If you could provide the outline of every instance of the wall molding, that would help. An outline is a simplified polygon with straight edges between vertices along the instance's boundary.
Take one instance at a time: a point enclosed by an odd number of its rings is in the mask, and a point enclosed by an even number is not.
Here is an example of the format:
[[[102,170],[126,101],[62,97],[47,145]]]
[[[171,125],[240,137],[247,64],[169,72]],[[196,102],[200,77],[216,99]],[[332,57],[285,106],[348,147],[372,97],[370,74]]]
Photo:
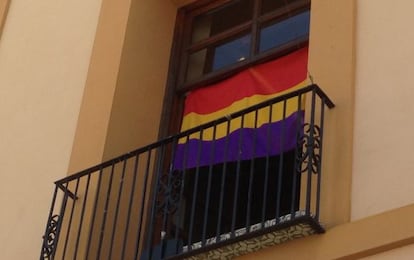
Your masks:
[[[359,220],[336,226],[332,228],[328,228],[324,234],[307,237],[281,244],[246,255],[246,258],[242,257],[239,259],[252,259],[253,254],[255,259],[274,259],[275,254],[282,259],[311,259],[330,260],[334,259],[343,260],[359,259],[365,257],[371,256],[408,245],[414,244],[414,227],[413,223],[414,209],[414,203],[407,206],[391,210]]]

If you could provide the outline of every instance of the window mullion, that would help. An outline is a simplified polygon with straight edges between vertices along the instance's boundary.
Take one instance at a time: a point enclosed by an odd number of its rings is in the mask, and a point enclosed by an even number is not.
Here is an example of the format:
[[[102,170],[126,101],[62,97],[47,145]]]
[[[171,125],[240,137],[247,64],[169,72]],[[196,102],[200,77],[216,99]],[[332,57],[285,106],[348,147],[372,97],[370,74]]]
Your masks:
[[[256,55],[257,51],[257,47],[259,43],[259,27],[258,29],[259,23],[258,23],[261,7],[261,0],[256,0],[254,3],[253,11],[252,24],[251,33],[252,37],[251,40],[252,40],[250,52],[250,58],[252,58]]]
[[[185,82],[186,75],[187,71],[189,52],[185,51],[185,50],[189,44],[190,40],[190,35],[192,27],[192,17],[186,17],[186,12],[182,11],[181,11],[179,16],[181,19],[179,21],[179,25],[176,25],[177,28],[178,26],[182,28],[180,41],[180,53],[178,54],[180,62],[178,64],[179,68],[178,71],[176,87],[177,91],[180,87],[179,86]]]
[[[232,37],[246,31],[253,26],[252,21],[248,21],[235,27],[230,30],[223,32],[198,42],[189,46],[188,47],[186,51],[189,53],[192,53],[200,50],[209,46],[211,46],[219,42]]]

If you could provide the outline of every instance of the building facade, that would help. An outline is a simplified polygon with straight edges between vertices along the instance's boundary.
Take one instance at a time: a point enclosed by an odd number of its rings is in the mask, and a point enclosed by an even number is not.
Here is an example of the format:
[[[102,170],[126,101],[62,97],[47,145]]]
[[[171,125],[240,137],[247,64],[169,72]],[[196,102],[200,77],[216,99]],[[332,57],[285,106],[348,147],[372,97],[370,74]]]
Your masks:
[[[0,259],[36,259],[39,255],[53,187],[53,181],[155,141],[167,133],[161,126],[168,113],[166,87],[171,75],[171,51],[174,46],[174,30],[178,9],[196,2],[225,2],[229,1],[144,0],[42,1],[0,0],[0,118],[2,122],[0,133],[0,172],[2,179],[0,186],[1,214]],[[414,144],[411,134],[414,129],[411,77],[414,60],[414,33],[410,30],[413,1],[401,0],[392,3],[385,0],[312,0],[310,4],[310,20],[308,69],[313,81],[319,85],[335,103],[336,107],[326,112],[320,218],[326,232],[252,252],[239,258],[282,259],[410,259],[414,256],[414,228],[412,221],[414,214],[414,202],[411,148]]]

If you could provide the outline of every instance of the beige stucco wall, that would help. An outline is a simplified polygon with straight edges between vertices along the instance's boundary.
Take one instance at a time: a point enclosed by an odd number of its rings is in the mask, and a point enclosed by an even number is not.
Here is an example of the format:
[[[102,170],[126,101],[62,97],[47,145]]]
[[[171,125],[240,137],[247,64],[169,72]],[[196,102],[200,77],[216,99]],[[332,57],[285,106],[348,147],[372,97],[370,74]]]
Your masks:
[[[412,217],[414,214],[414,205],[410,205],[359,220],[335,226],[327,230],[326,234],[315,235],[286,242],[279,245],[260,250],[255,253],[247,255],[237,258],[241,260],[257,259],[266,260],[281,259],[330,260],[334,259],[341,260],[352,260],[380,254],[390,250],[412,245],[414,242],[414,227],[412,224]]]
[[[103,153],[112,106],[113,97],[115,92],[126,29],[131,1],[107,0],[102,0],[101,11],[98,24],[88,73],[79,116],[69,167],[69,173],[73,173],[102,162]]]
[[[68,171],[72,173],[156,139],[167,72],[176,8],[194,0],[131,0],[127,1],[109,0],[102,0],[80,1],[47,0],[41,1],[13,0],[0,42],[0,119],[3,125],[0,129],[0,147],[8,147],[0,150],[0,204],[4,209],[0,215],[0,259],[35,259],[38,255],[54,182]],[[323,173],[322,220],[328,228],[328,234],[296,241],[261,252],[263,259],[274,259],[275,254],[289,256],[299,248],[316,248],[310,257],[320,256],[328,248],[334,248],[324,257],[347,256],[347,251],[362,252],[394,243],[368,236],[369,243],[352,243],[354,234],[366,226],[375,231],[376,220],[380,218],[383,225],[396,216],[366,219],[369,215],[412,203],[414,199],[410,186],[414,178],[409,178],[414,166],[410,163],[410,150],[413,140],[410,135],[414,127],[409,114],[414,110],[410,100],[411,91],[409,78],[414,56],[414,34],[410,29],[409,12],[414,5],[411,0],[400,0],[397,5],[384,0],[312,0],[312,11],[309,68],[314,79],[336,103],[337,107],[327,113]],[[357,64],[356,85],[354,90],[354,20],[357,12]],[[346,250],[336,244],[339,238],[351,244]],[[362,222],[341,225],[349,220],[351,207],[353,220],[363,218]],[[413,238],[410,232],[394,240]],[[404,124],[397,131],[393,126]],[[353,179],[351,204],[351,174]],[[401,229],[396,235],[403,234],[406,230]],[[405,211],[396,215],[405,217]],[[354,121],[354,95],[356,99]]]
[[[351,172],[352,164],[352,150],[354,103],[354,46],[355,0],[311,0],[311,9],[310,35],[309,46],[309,72],[312,76],[315,83],[319,85],[335,103],[336,107],[326,112],[325,119],[322,173],[321,213],[321,221],[329,228],[349,221],[350,213]]]
[[[1,36],[1,35],[5,21],[6,19],[9,6],[10,0],[0,0],[0,38]]]
[[[0,173],[1,177],[0,188],[0,259],[39,259],[42,234],[44,230],[50,205],[54,181],[66,174],[81,100],[89,63],[100,7],[100,0],[81,1],[45,0],[40,1],[24,0],[12,0],[0,42]]]
[[[157,140],[166,82],[176,14],[176,6],[168,1],[162,0],[152,0],[150,1],[132,1],[125,37],[123,49],[112,107],[105,144],[103,159],[108,159],[153,142]]]
[[[409,204],[414,203],[413,185],[414,181],[414,168],[412,147],[414,146],[414,123],[413,116],[414,110],[412,77],[414,70],[414,30],[412,30],[412,16],[411,11],[414,7],[414,2],[410,0],[389,1],[385,0],[359,0],[357,7],[357,50],[355,106],[353,183],[352,188],[352,219],[359,219],[377,213]]]
[[[160,0],[144,1],[136,0],[130,1],[104,0],[103,4],[86,85],[79,118],[69,169],[71,173],[78,171],[110,158],[155,141],[157,137],[166,80],[177,6],[169,1]]]
[[[371,256],[363,258],[360,259],[363,260],[411,260],[413,259],[414,251],[414,245],[411,245],[407,246],[398,248],[385,252]]]

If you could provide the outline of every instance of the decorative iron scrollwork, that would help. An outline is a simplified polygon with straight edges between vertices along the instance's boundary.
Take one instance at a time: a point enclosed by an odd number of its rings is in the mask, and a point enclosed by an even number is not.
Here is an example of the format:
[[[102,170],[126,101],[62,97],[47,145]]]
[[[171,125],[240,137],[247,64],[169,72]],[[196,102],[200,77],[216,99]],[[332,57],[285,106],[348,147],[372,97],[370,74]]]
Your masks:
[[[310,166],[312,173],[317,174],[319,173],[321,160],[320,153],[321,142],[320,133],[320,127],[316,125],[311,125],[308,123],[303,124],[303,130],[300,134],[298,141],[297,163],[297,167],[296,172],[301,173],[307,172]],[[313,134],[311,133],[313,129]]]
[[[180,192],[183,179],[181,171],[173,171],[169,174],[163,174],[160,178],[157,191],[157,212],[163,213],[161,212],[167,209],[167,213],[174,213],[178,209],[178,205],[180,198]]]
[[[46,232],[44,236],[43,237],[43,244],[42,253],[43,259],[52,259],[52,257],[54,253],[56,243],[56,239],[58,235],[58,227],[60,219],[59,215],[56,215],[52,216],[47,226]]]

